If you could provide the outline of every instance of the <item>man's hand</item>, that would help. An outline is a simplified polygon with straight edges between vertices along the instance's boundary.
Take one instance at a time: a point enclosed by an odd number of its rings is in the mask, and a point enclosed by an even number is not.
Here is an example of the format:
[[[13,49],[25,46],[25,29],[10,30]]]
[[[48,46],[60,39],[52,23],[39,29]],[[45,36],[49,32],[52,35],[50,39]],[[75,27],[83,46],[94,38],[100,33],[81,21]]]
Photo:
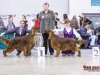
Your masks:
[[[97,36],[100,34],[96,33]]]
[[[55,34],[56,30],[56,29],[54,29],[53,31]]]
[[[0,35],[1,38],[5,33],[6,32],[2,33]]]
[[[1,38],[3,36],[1,35],[0,35]]]
[[[90,35],[91,37],[92,33],[90,33]]]

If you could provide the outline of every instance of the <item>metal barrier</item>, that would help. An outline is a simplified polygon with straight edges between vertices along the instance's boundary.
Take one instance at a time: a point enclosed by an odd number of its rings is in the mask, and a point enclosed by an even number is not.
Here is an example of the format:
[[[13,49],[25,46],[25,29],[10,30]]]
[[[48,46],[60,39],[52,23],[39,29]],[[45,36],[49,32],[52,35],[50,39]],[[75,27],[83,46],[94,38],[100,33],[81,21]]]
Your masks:
[[[35,33],[34,39],[35,41],[35,46],[39,47],[43,47],[43,38],[42,33]]]

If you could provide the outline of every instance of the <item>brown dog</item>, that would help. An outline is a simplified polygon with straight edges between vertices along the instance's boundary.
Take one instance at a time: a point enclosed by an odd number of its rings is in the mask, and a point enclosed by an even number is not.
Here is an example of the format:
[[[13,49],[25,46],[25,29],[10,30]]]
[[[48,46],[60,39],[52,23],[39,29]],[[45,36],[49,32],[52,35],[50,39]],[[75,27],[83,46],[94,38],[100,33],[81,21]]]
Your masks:
[[[9,53],[15,50],[15,49],[19,50],[24,51],[24,56],[28,56],[28,51],[29,51],[33,48],[35,44],[34,40],[35,32],[39,30],[40,29],[36,27],[32,27],[32,28],[29,34],[21,37],[16,37],[12,39],[9,40],[2,37],[0,37],[0,38],[3,42],[3,43],[7,45],[7,47],[3,52],[4,56],[6,57],[7,56],[6,53]]]
[[[78,56],[81,57],[81,52],[79,48],[78,49],[77,44],[81,45],[82,44],[86,41],[84,40],[76,40],[72,38],[63,38],[57,36],[57,34],[56,36],[52,30],[49,30],[45,32],[49,33],[49,39],[51,40],[51,44],[52,48],[54,48],[56,50],[56,54],[55,57],[58,57],[59,53],[60,55],[60,50],[64,50],[64,51],[68,50],[72,50],[74,52],[78,52]]]

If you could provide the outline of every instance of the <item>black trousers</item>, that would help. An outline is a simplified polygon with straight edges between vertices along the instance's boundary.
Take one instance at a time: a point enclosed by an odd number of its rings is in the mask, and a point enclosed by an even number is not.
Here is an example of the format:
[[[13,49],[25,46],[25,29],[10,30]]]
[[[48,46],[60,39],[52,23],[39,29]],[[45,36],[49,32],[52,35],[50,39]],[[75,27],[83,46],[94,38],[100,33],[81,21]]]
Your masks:
[[[17,54],[21,55],[19,54],[23,51],[17,50]],[[30,52],[29,50],[28,55],[31,55],[31,51]]]
[[[17,54],[19,54],[23,51],[18,50],[17,49]]]
[[[49,51],[50,53],[54,53],[54,49],[51,47],[50,40],[48,40],[48,38],[49,34],[45,33],[42,34],[43,38],[43,42],[44,41],[43,45],[45,48],[45,54],[47,54],[48,46],[49,44]]]
[[[98,44],[100,44],[100,35],[96,36],[98,37],[98,41],[97,39]]]
[[[96,36],[98,37],[98,40],[100,40],[100,35]]]

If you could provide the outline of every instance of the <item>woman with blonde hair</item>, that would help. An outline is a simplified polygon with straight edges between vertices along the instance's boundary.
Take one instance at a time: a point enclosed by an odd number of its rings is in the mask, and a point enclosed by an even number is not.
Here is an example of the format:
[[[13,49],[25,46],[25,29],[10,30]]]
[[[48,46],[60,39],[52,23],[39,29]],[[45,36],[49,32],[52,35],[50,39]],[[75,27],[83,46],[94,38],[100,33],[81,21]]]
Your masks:
[[[10,30],[14,29],[15,27],[13,20],[13,15],[9,15],[8,18],[8,22],[7,29]]]

